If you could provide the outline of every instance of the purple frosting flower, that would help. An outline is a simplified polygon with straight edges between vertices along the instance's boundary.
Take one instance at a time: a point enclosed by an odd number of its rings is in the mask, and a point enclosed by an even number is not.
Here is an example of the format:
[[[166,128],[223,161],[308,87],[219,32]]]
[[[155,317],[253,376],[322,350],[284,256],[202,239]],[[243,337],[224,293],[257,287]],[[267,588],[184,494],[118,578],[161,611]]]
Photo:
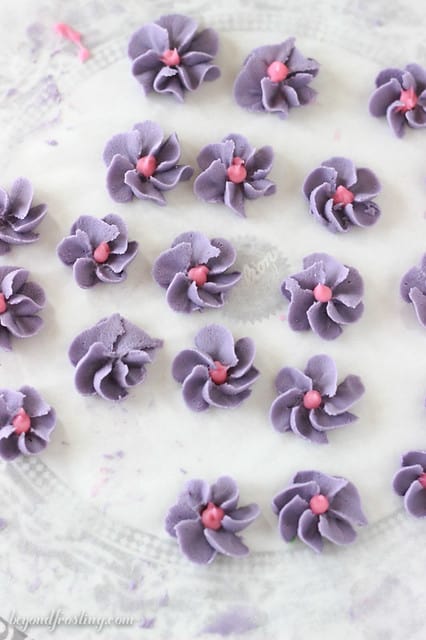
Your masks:
[[[36,283],[26,281],[30,272],[19,267],[9,266],[0,266],[0,348],[11,351],[11,336],[22,338],[30,337],[38,333],[43,325],[43,321],[37,314],[44,307],[45,301],[44,290]]]
[[[36,390],[29,386],[24,386],[17,391],[5,389],[0,389],[0,456],[6,460],[13,460],[21,454],[28,455],[38,454],[46,448],[56,424],[56,415],[54,410],[44,401]]]
[[[195,337],[195,343],[196,349],[186,349],[177,355],[172,366],[172,374],[175,380],[183,385],[183,397],[189,408],[195,411],[204,411],[210,406],[225,408],[236,407],[251,394],[251,386],[259,376],[259,372],[253,365],[255,353],[255,347],[253,341],[247,337],[239,339],[235,343],[231,332],[223,326],[212,324],[201,329]]]
[[[402,456],[402,467],[395,475],[393,481],[393,488],[397,494],[404,497],[404,505],[407,512],[416,517],[426,517],[426,451],[411,451]]]
[[[354,485],[344,478],[325,474],[318,471],[302,471],[295,474],[290,485],[275,496],[272,503],[272,510],[279,517],[278,525],[281,537],[288,543],[297,537],[317,552],[321,552],[323,548],[324,538],[338,545],[344,545],[352,542],[356,539],[355,525],[366,525],[367,521],[362,511],[359,493]]]
[[[216,32],[210,28],[197,32],[197,23],[191,18],[181,15],[166,15],[160,17],[157,21],[145,25],[133,34],[129,42],[128,53],[133,62],[132,67],[132,72],[143,88],[145,95],[152,91],[172,94],[181,102],[184,98],[184,92],[196,90],[203,81],[212,81],[220,77],[220,69],[211,63],[218,50],[218,37]]]
[[[246,198],[251,200],[274,194],[276,190],[275,184],[266,178],[272,166],[273,156],[273,149],[269,146],[265,146],[256,151],[242,135],[230,133],[221,143],[210,144],[202,149],[197,159],[202,172],[196,179],[194,183],[194,191],[200,199],[210,203],[223,202],[240,216],[245,216],[244,202]]]
[[[275,429],[280,432],[290,431],[299,436],[317,443],[328,443],[327,431],[342,427],[356,420],[357,416],[347,411],[362,395],[365,390],[360,378],[354,375],[348,376],[337,386],[337,369],[334,361],[328,355],[318,355],[310,358],[304,372],[294,368],[288,367],[281,369],[276,378],[276,387],[279,395],[274,401],[270,410],[270,419]]]
[[[282,293],[290,302],[288,313],[288,321],[291,328],[296,331],[305,331],[311,329],[321,337],[328,340],[337,338],[342,332],[342,325],[350,324],[360,318],[365,308],[361,300],[363,293],[363,282],[361,276],[355,268],[343,265],[330,255],[323,253],[315,253],[303,258],[303,271],[292,275],[286,278],[281,287]]]
[[[295,46],[295,38],[291,37],[279,44],[262,46],[253,50],[247,58],[234,84],[234,94],[237,104],[251,111],[259,111],[276,112],[280,118],[288,118],[290,108],[307,105],[313,100],[317,93],[309,85],[320,69],[318,62],[310,58],[305,58]]]
[[[39,235],[33,232],[45,215],[47,210],[47,205],[43,204],[32,206],[33,194],[33,188],[29,180],[22,177],[15,180],[9,194],[4,189],[0,188],[0,256],[10,251],[10,245],[17,245],[33,243],[38,239]]]
[[[338,157],[334,157],[324,162],[307,176],[303,186],[303,192],[310,205],[310,211],[316,220],[333,232],[346,232],[353,226],[366,227],[373,225],[378,219],[380,215],[380,209],[371,199],[381,191],[380,184],[373,172],[366,168],[356,168],[353,162],[349,159]]]
[[[108,400],[121,400],[128,395],[128,389],[144,381],[146,374],[146,365],[152,361],[157,348],[162,346],[162,341],[150,338],[144,331],[116,313],[99,321],[96,325],[84,331],[74,339],[69,349],[69,357],[72,363],[76,367],[75,382],[77,390],[84,395],[92,395],[97,394]]]
[[[419,322],[424,326],[426,326],[426,254],[422,256],[421,267],[413,267],[403,277],[400,284],[400,292],[403,299],[407,302],[413,304]]]
[[[166,201],[162,191],[170,191],[181,181],[187,180],[192,176],[193,170],[189,165],[177,165],[180,155],[180,146],[175,132],[163,141],[163,131],[159,125],[152,121],[145,121],[136,124],[130,132],[116,134],[107,142],[103,155],[104,162],[107,166],[107,188],[110,195],[116,202],[127,202],[132,200],[134,196],[140,199],[152,201],[160,205],[165,205]]]
[[[109,214],[100,220],[92,216],[84,215],[78,218],[71,227],[70,235],[62,240],[57,249],[58,256],[65,265],[69,266],[73,265],[74,278],[81,288],[89,288],[100,282],[113,283],[120,283],[127,278],[126,267],[137,254],[138,243],[134,241],[128,242],[128,234],[126,225],[120,217],[114,214]]]
[[[378,117],[386,116],[389,125],[396,136],[403,137],[405,125],[414,128],[422,128],[426,126],[426,69],[417,64],[409,64],[402,70],[395,68],[387,68],[380,72],[376,79],[376,89],[369,100],[369,110],[372,115]]]
[[[228,241],[221,238],[214,238],[210,240],[200,232],[188,232],[180,235],[174,240],[171,248],[161,254],[154,263],[152,273],[157,283],[167,291],[166,299],[170,307],[176,311],[189,312],[209,307],[217,308],[224,305],[224,296],[238,281],[241,276],[240,272],[226,272],[235,263],[236,253],[233,247]]]
[[[202,479],[193,479],[187,482],[184,490],[179,497],[177,504],[171,507],[166,518],[165,525],[166,531],[173,537],[177,538],[182,553],[190,560],[199,564],[208,564],[212,562],[218,553],[233,557],[246,556],[250,551],[237,534],[251,524],[258,516],[260,512],[259,508],[255,503],[242,507],[237,507],[239,496],[238,487],[232,478],[224,476],[220,478],[211,486]]]

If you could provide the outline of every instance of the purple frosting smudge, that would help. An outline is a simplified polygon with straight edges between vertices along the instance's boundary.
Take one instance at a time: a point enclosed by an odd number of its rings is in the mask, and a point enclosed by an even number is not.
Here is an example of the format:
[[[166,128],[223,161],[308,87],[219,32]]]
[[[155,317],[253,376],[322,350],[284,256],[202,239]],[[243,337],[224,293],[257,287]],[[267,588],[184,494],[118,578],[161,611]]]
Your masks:
[[[222,613],[217,615],[215,619],[205,627],[202,629],[201,633],[215,634],[219,634],[226,637],[232,634],[242,634],[255,629],[259,627],[259,623],[256,620],[256,616],[253,612],[252,608],[246,608],[242,606],[238,606]]]
[[[146,95],[152,91],[162,94],[171,94],[182,103],[185,91],[194,91],[205,81],[212,81],[220,77],[220,69],[211,63],[218,50],[218,37],[216,32],[210,28],[197,32],[197,23],[192,19],[182,15],[175,14],[161,16],[157,21],[144,25],[131,36],[127,53],[132,60],[132,73],[141,85]]]

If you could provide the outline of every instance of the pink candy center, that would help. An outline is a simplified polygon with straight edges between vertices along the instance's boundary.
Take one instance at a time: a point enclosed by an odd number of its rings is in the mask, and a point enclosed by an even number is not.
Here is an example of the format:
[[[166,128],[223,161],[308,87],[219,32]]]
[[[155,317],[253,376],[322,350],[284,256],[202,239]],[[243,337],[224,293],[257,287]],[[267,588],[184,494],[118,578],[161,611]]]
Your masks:
[[[198,265],[188,270],[188,276],[191,280],[195,282],[198,287],[202,286],[206,283],[209,272],[209,268],[205,265]]]
[[[28,432],[31,426],[31,421],[30,417],[22,407],[13,419],[12,424],[15,430],[15,433],[19,435]]]
[[[212,381],[216,384],[220,385],[225,383],[227,379],[227,369],[229,368],[218,361],[214,361],[214,369],[209,369],[209,374]]]
[[[94,251],[93,253],[93,257],[96,262],[101,264],[106,262],[107,261],[110,254],[111,250],[107,242],[101,242],[98,246]]]
[[[329,502],[326,496],[321,494],[317,494],[311,498],[309,505],[312,512],[316,515],[320,515],[325,513],[329,508]]]
[[[289,69],[285,64],[280,61],[274,61],[267,67],[267,74],[272,82],[277,83],[282,81],[286,79],[289,73]]]
[[[224,510],[213,503],[209,502],[206,508],[202,511],[201,516],[201,521],[205,528],[216,530],[220,529],[222,520],[225,514]]]
[[[426,474],[425,472],[421,474],[418,479],[419,482],[424,489],[426,489]]]
[[[154,173],[157,167],[157,163],[156,158],[152,155],[147,155],[139,158],[136,164],[136,171],[140,174],[147,178],[151,177]]]
[[[6,311],[7,307],[6,301],[5,297],[3,293],[0,293],[0,314],[4,313]]]
[[[314,298],[319,302],[324,303],[326,303],[331,300],[332,296],[332,292],[331,288],[326,285],[322,284],[317,284],[313,291]]]
[[[418,98],[413,88],[409,88],[411,89],[401,91],[399,100],[404,104],[400,107],[397,110],[404,113],[415,108],[418,102]]]
[[[169,49],[164,52],[160,59],[167,66],[175,66],[180,64],[180,57],[178,53],[176,48],[172,49]]]
[[[244,165],[244,160],[239,157],[234,157],[232,163],[227,170],[227,176],[230,181],[236,184],[240,184],[246,179],[247,175],[247,171]]]
[[[336,205],[342,205],[340,204],[346,205],[352,203],[354,200],[354,195],[352,192],[342,185],[337,187],[337,188],[333,197],[333,203]]]
[[[322,402],[322,398],[320,393],[316,390],[310,390],[304,394],[303,400],[303,404],[305,408],[310,410],[312,409],[316,409],[320,406]]]

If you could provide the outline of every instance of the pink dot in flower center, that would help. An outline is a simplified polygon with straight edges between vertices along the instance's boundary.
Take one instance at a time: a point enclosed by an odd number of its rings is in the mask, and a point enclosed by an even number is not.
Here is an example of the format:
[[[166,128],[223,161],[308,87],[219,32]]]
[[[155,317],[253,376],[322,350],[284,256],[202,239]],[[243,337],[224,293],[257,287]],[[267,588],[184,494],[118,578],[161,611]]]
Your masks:
[[[303,404],[306,409],[316,409],[320,406],[322,402],[322,398],[320,393],[316,390],[310,390],[304,394],[303,400]]]
[[[18,435],[28,432],[31,426],[31,421],[30,417],[22,407],[13,419],[12,424],[15,430]]]
[[[0,314],[4,313],[7,309],[6,299],[3,293],[0,293]]]
[[[344,204],[343,205],[351,204],[354,200],[354,195],[352,192],[342,185],[337,187],[337,188],[333,197],[333,204],[338,205]]]
[[[332,296],[332,292],[331,288],[326,285],[322,284],[318,283],[320,284],[317,284],[313,291],[314,298],[315,298],[318,302],[325,303],[331,300]]]
[[[181,60],[176,48],[172,49],[169,49],[164,52],[160,59],[166,66],[175,66],[180,64],[180,60]]]
[[[322,494],[317,494],[311,498],[309,505],[312,512],[316,515],[320,515],[325,513],[329,508],[329,502],[326,496]]]
[[[188,276],[191,280],[195,282],[198,287],[202,286],[206,283],[209,272],[209,268],[205,265],[197,265],[188,270]]]
[[[143,156],[139,158],[136,164],[136,171],[140,174],[147,178],[151,177],[154,173],[157,167],[157,163],[156,158],[152,155]]]
[[[404,113],[415,108],[418,101],[418,97],[412,87],[407,90],[402,90],[400,96],[399,100],[404,104],[398,108],[398,112],[399,111]]]
[[[239,157],[233,157],[232,164],[228,167],[227,172],[227,176],[232,183],[238,184],[243,183],[247,176],[247,171],[244,165],[244,160]]]
[[[100,264],[104,263],[107,261],[110,254],[111,250],[107,242],[101,242],[98,246],[94,251],[93,253],[93,257],[96,262]]]
[[[426,488],[426,474],[424,471],[418,478],[418,480],[421,485],[425,490]]]
[[[206,508],[202,511],[201,516],[201,520],[204,527],[211,529],[216,530],[220,529],[222,520],[225,514],[224,510],[213,503],[209,502]]]
[[[220,385],[225,383],[227,379],[227,373],[228,367],[224,365],[218,361],[213,362],[215,368],[209,369],[209,375],[212,381],[216,384]]]
[[[285,64],[280,61],[276,60],[269,65],[267,69],[267,74],[271,81],[275,83],[281,82],[286,79],[289,73],[289,69]]]

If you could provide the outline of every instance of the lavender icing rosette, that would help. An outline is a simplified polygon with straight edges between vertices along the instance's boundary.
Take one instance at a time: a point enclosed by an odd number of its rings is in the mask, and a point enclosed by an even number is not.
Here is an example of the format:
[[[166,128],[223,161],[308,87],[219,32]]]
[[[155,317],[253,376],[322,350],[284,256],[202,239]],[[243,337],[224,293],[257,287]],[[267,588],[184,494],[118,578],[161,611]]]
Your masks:
[[[211,486],[203,480],[195,479],[188,481],[176,504],[170,508],[166,518],[165,525],[166,530],[172,537],[176,538],[183,554],[194,563],[203,564],[210,564],[218,554],[234,557],[246,556],[250,551],[237,534],[251,524],[258,516],[260,512],[258,505],[254,504],[238,507],[239,493],[237,485],[231,477],[221,477]]]
[[[376,89],[369,100],[369,109],[371,114],[376,117],[386,116],[389,125],[396,136],[400,137],[404,135],[406,125],[413,128],[422,128],[426,126],[426,69],[415,63],[406,65],[405,69],[387,68],[380,72],[376,79]]]
[[[145,121],[134,125],[132,131],[114,135],[108,142],[103,153],[103,158],[107,168],[107,189],[112,199],[119,203],[129,202],[135,197],[144,200],[148,200],[164,206],[166,202],[163,192],[171,190],[181,181],[187,180],[192,176],[193,170],[189,165],[178,165],[181,149],[175,132],[163,140],[163,131],[159,125],[152,121]]]
[[[347,232],[352,226],[368,227],[374,224],[380,216],[380,208],[372,200],[381,190],[380,184],[374,173],[366,168],[356,168],[352,160],[341,157],[334,157],[324,162],[306,177],[303,187],[303,192],[310,205],[310,211],[314,218],[332,232]]]
[[[317,552],[323,551],[324,539],[338,545],[345,545],[353,542],[356,537],[355,525],[366,525],[367,521],[363,513],[359,494],[355,486],[345,478],[330,475],[317,471],[308,471],[297,472],[289,485],[274,497],[272,504],[272,510],[279,517],[278,526],[281,537],[288,543],[297,537],[303,542]]]
[[[321,337],[328,340],[337,338],[342,332],[342,326],[355,322],[360,318],[365,308],[361,300],[363,293],[363,281],[358,271],[354,268],[343,265],[330,255],[323,253],[315,253],[303,258],[303,271],[287,277],[281,288],[283,294],[290,302],[288,313],[288,321],[291,328],[296,331],[306,331],[311,329]]]
[[[11,336],[22,338],[31,337],[39,332],[43,325],[43,321],[38,314],[45,304],[45,297],[44,290],[37,284],[33,282],[28,282],[28,271],[19,267],[9,266],[0,266],[0,348],[11,351]]]
[[[244,136],[232,133],[223,139],[222,143],[209,144],[202,149],[197,159],[199,165],[202,171],[197,177],[194,183],[194,192],[201,200],[211,203],[222,202],[240,216],[245,217],[244,199],[252,200],[264,196],[269,196],[275,193],[276,185],[266,177],[271,169],[273,160],[273,149],[269,146],[264,146],[257,150],[252,147]]]
[[[316,355],[309,359],[304,372],[292,367],[286,367],[280,370],[276,378],[276,388],[279,394],[272,404],[270,411],[270,419],[274,428],[280,432],[292,431],[296,435],[313,442],[322,444],[328,442],[327,431],[346,426],[358,418],[347,410],[361,397],[365,390],[360,378],[354,375],[348,375],[341,383],[337,384],[337,370],[334,360],[326,355]]]
[[[309,86],[319,70],[319,65],[316,60],[304,57],[300,51],[295,47],[295,38],[291,37],[279,44],[258,47],[249,54],[234,84],[234,95],[237,103],[242,107],[252,111],[277,113],[280,118],[287,118],[291,108],[307,105],[313,100],[317,92]]]
[[[182,15],[162,15],[157,21],[144,25],[133,34],[130,40],[128,50],[129,56],[132,60],[132,73],[141,85],[146,95],[153,91],[161,94],[166,93],[171,94],[180,101],[183,101],[185,91],[194,91],[205,81],[212,81],[220,77],[220,69],[211,63],[218,50],[218,37],[216,32],[209,28],[197,32],[198,25],[193,19]]]
[[[402,456],[401,468],[396,473],[393,479],[393,488],[397,494],[404,497],[404,506],[407,512],[416,517],[426,517],[426,451],[410,451]]]
[[[0,188],[0,256],[10,251],[10,245],[17,245],[33,243],[38,239],[39,235],[33,232],[45,215],[47,210],[47,205],[43,204],[32,206],[33,196],[33,189],[32,185],[28,179],[21,177],[15,180],[12,186],[9,195],[4,189]]]
[[[111,283],[119,283],[127,278],[126,267],[133,259],[137,253],[138,243],[134,241],[129,242],[127,228],[122,218],[114,214],[109,214],[100,220],[92,216],[84,215],[79,217],[71,227],[70,235],[62,240],[57,249],[58,256],[65,265],[73,267],[74,278],[79,286],[83,288],[89,288],[100,282]]]
[[[78,391],[84,395],[98,395],[107,400],[120,400],[128,396],[128,389],[144,381],[146,374],[146,365],[152,362],[156,349],[162,346],[162,341],[149,337],[147,333],[117,313],[99,321],[96,325],[84,331],[74,339],[69,349],[69,359],[76,368],[75,384]]]
[[[172,366],[172,374],[175,380],[183,385],[183,397],[188,407],[194,411],[203,411],[212,406],[223,408],[237,407],[252,393],[250,388],[259,376],[259,372],[253,365],[255,353],[255,347],[253,341],[247,337],[241,338],[234,343],[233,337],[228,329],[220,325],[212,324],[201,329],[195,337],[195,343],[196,349],[185,349],[177,355]]]
[[[197,232],[188,232],[180,235],[173,241],[171,248],[161,254],[154,263],[152,272],[155,280],[160,286],[167,290],[166,299],[169,305],[173,310],[188,313],[206,308],[217,308],[224,305],[224,297],[231,288],[237,283],[241,276],[240,272],[227,270],[235,263],[236,253],[230,242],[221,238],[214,238],[210,241],[204,234]]]
[[[24,386],[17,391],[5,389],[0,389],[0,456],[6,460],[13,460],[21,454],[26,455],[32,455],[37,454],[44,450],[49,442],[50,436],[56,425],[56,415],[54,409],[49,406],[35,389],[29,386]]]
[[[422,258],[420,267],[412,267],[403,277],[400,284],[400,292],[403,299],[407,302],[413,304],[415,312],[419,322],[424,326],[426,326],[426,254],[424,254]]]

